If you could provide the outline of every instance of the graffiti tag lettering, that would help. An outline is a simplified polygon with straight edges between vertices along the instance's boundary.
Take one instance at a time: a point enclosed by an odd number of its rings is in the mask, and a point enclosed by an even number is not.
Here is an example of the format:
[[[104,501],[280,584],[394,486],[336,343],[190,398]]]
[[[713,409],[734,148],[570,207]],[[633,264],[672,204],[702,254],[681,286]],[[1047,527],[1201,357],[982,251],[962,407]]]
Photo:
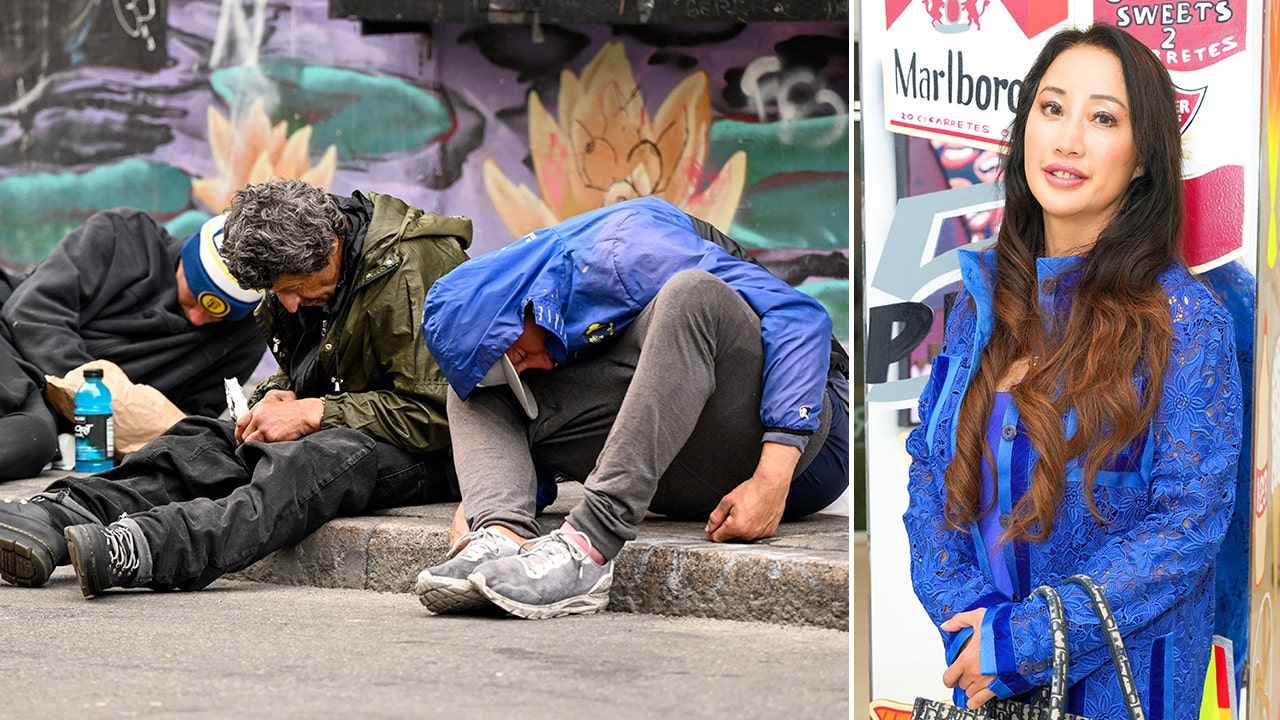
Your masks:
[[[819,140],[819,147],[824,147],[840,140],[845,135],[847,124],[847,106],[840,95],[826,87],[822,79],[812,69],[801,67],[784,69],[781,60],[774,55],[755,59],[745,68],[741,82],[741,89],[754,103],[758,119],[763,122],[769,119],[768,108],[776,106],[778,116],[783,123],[778,136],[785,143],[791,142],[791,132],[786,122],[825,115],[824,108],[829,108],[838,120],[827,134]]]
[[[155,18],[156,14],[155,0],[113,0],[116,17],[121,27],[132,37],[144,39],[148,52],[156,50],[156,43],[147,24]]]
[[[239,64],[253,66],[258,64],[258,53],[264,37],[266,28],[266,0],[249,0],[253,5],[252,17],[247,16],[243,0],[223,0],[220,11],[209,61],[211,67]],[[233,43],[240,57],[230,57],[229,45]]]

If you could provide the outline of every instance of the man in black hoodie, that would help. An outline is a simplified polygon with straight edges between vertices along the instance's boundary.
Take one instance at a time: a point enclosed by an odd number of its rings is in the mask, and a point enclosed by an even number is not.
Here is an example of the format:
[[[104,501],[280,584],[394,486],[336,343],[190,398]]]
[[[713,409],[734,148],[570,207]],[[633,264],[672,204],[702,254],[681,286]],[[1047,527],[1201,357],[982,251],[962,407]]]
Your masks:
[[[215,417],[226,407],[223,378],[234,377],[244,383],[263,356],[265,345],[250,314],[262,295],[235,287],[212,246],[220,234],[222,218],[218,215],[187,239],[174,238],[147,213],[125,208],[98,212],[63,238],[53,252],[15,290],[0,312],[20,356],[44,375],[60,376],[92,360],[108,360],[118,365],[131,382],[154,386],[186,414]]]
[[[57,424],[44,398],[45,375],[60,376],[94,359],[116,363],[132,382],[154,386],[186,414],[218,416],[225,407],[224,377],[246,382],[264,353],[264,343],[250,314],[262,295],[237,287],[216,252],[223,218],[217,215],[184,241],[173,237],[149,215],[131,208],[98,212],[62,239],[54,251],[28,276],[0,273],[0,435],[6,440],[0,448],[0,481],[33,476],[55,455]]]

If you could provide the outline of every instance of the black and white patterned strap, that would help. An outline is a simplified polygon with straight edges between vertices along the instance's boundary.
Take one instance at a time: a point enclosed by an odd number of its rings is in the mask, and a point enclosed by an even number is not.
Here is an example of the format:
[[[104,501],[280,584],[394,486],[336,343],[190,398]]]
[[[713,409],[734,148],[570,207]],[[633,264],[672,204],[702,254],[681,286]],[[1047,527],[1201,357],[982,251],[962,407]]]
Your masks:
[[[1146,720],[1138,694],[1138,687],[1133,678],[1133,667],[1129,665],[1129,658],[1124,649],[1124,638],[1120,638],[1120,626],[1116,624],[1116,617],[1100,588],[1089,575],[1071,575],[1066,582],[1080,585],[1088,594],[1111,649],[1111,660],[1116,666],[1116,678],[1120,680],[1120,691],[1124,693],[1125,704],[1129,709],[1129,720]],[[1048,601],[1048,617],[1053,638],[1053,673],[1048,694],[1048,720],[1062,720],[1066,715],[1066,677],[1070,664],[1070,654],[1066,640],[1066,615],[1062,608],[1062,599],[1050,585],[1042,585],[1031,592]]]
[[[1076,584],[1083,588],[1089,595],[1111,651],[1113,662],[1131,720],[1145,720],[1145,716],[1117,622],[1107,600],[1092,578],[1086,575],[1080,574],[1068,578],[1065,582]],[[1048,720],[1062,720],[1065,716],[1065,704],[1069,658],[1067,638],[1067,625],[1061,599],[1057,590],[1049,586],[1042,586],[1035,589],[1032,594],[1043,597],[1048,604],[1054,653],[1050,690],[1047,697]]]
[[[1069,652],[1067,640],[1065,615],[1060,597],[1057,591],[1049,586],[1042,586],[1035,589],[1032,594],[1043,597],[1048,604],[1053,646],[1053,661],[1050,690],[1048,697],[1048,720],[1062,720],[1065,713],[1065,702],[1069,664]]]
[[[1116,672],[1124,696],[1131,720],[1145,720],[1145,716],[1138,693],[1132,670],[1116,620],[1107,600],[1092,578],[1086,575],[1081,574],[1069,577],[1066,582],[1078,584],[1088,593],[1093,603],[1103,631],[1107,638]]]

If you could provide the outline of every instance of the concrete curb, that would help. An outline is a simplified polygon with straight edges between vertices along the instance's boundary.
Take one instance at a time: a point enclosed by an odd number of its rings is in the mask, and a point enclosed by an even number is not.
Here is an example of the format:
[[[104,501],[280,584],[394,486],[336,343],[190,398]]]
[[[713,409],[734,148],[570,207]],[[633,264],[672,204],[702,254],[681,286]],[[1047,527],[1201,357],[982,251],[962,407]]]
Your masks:
[[[615,564],[614,588],[611,594],[611,610],[815,626],[843,630],[849,629],[849,561],[821,558],[797,551],[784,551],[750,545],[714,546],[658,538],[629,542]]]
[[[847,630],[849,626],[849,576],[847,551],[817,551],[765,544],[726,545],[680,537],[648,535],[628,543],[616,560],[609,610],[801,625]],[[444,559],[448,550],[448,525],[419,517],[362,517],[331,520],[299,545],[279,551],[231,577],[265,582],[408,593],[419,570]],[[841,532],[831,526],[848,525],[844,518],[814,520],[826,527],[825,538],[832,541]]]
[[[703,537],[701,524],[649,518],[640,526],[638,539],[628,542],[616,560],[609,610],[810,626],[849,630],[849,518],[817,515],[782,525],[776,537],[750,544],[711,543]],[[228,578],[285,584],[409,593],[419,571],[446,558],[450,521],[455,503],[393,509],[368,516],[333,519],[299,544],[279,551]],[[560,497],[539,520],[544,531],[558,527],[581,495],[581,487],[573,482],[560,485]],[[0,497],[25,498],[42,489],[53,477],[48,472],[37,479],[0,484]]]

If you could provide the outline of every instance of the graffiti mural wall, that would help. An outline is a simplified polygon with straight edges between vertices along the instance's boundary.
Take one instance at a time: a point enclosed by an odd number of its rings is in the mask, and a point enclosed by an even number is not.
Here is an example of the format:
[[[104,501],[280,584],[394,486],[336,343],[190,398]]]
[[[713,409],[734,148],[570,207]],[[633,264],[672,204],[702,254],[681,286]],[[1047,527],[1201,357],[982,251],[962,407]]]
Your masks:
[[[646,195],[663,197],[717,225],[752,250],[769,268],[826,304],[843,339],[848,341],[849,215],[849,24],[840,22],[612,26],[490,25],[435,25],[430,32],[361,35],[358,23],[328,18],[328,0],[49,0],[0,17],[0,265],[26,267],[45,257],[63,234],[97,210],[126,204],[154,213],[177,235],[189,232],[224,206],[237,187],[274,176],[301,177],[339,194],[362,188],[389,193],[433,211],[472,216],[476,228],[475,253],[497,249],[530,230],[611,201]]]

